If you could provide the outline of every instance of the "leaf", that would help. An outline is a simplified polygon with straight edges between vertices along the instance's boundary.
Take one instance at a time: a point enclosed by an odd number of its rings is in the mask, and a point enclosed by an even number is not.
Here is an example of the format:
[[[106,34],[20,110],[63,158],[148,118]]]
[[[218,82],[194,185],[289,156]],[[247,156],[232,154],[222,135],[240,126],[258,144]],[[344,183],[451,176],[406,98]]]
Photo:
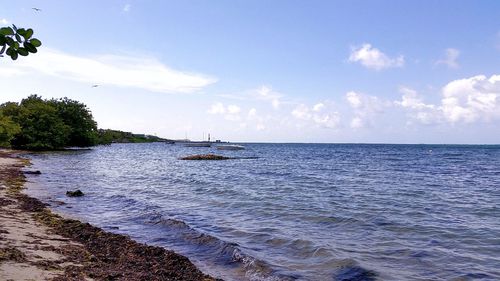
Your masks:
[[[41,41],[35,38],[34,38],[29,41],[32,45],[36,47],[40,47],[42,45]]]
[[[14,42],[14,46],[11,47],[14,49],[18,49],[19,47],[19,43],[18,42]]]
[[[21,28],[17,30],[17,34],[22,35],[20,36],[24,36],[25,33],[26,35],[26,30],[23,28]]]
[[[21,47],[22,48],[20,48],[16,51],[20,54],[18,55],[24,56],[28,56],[29,54],[29,53],[26,49]]]
[[[10,57],[11,55],[12,60],[16,60],[18,57],[18,53],[16,51],[12,51]]]
[[[26,40],[28,40],[33,35],[33,31],[30,27],[30,29],[27,29],[26,33],[23,35]]]
[[[32,45],[32,44],[28,42],[24,42],[24,44],[23,44],[25,49],[26,49],[31,53],[36,53],[37,51],[36,47]]]
[[[13,26],[14,31],[16,31],[16,33],[18,29],[17,28],[13,23],[12,27]]]
[[[4,28],[0,28],[0,34],[7,36],[8,35],[14,35],[15,33],[11,27],[2,27]]]
[[[19,34],[15,34],[15,37],[18,42],[22,42],[22,39],[20,35]]]
[[[5,38],[7,45],[11,46],[11,48],[14,44],[14,40],[13,39],[9,37],[5,37]]]
[[[7,55],[9,55],[10,56],[13,49],[9,47],[8,49],[7,47],[6,54]]]
[[[0,49],[0,54],[1,56],[4,52],[6,48],[6,45],[2,45],[4,46]]]
[[[6,41],[5,36],[1,35],[0,36],[0,46],[2,46],[6,45]]]

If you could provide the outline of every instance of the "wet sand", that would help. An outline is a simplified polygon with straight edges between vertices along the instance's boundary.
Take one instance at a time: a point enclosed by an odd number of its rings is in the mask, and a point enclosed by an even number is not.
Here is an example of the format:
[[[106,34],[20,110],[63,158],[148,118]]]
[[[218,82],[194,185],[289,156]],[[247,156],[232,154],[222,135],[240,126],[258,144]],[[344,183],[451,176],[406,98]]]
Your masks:
[[[160,247],[149,246],[137,242],[126,236],[110,233],[86,223],[71,219],[66,219],[53,213],[41,202],[22,193],[24,186],[25,178],[21,169],[30,163],[19,157],[20,152],[0,149],[0,280],[191,280],[200,280],[207,281],[216,279],[204,274],[185,257]]]

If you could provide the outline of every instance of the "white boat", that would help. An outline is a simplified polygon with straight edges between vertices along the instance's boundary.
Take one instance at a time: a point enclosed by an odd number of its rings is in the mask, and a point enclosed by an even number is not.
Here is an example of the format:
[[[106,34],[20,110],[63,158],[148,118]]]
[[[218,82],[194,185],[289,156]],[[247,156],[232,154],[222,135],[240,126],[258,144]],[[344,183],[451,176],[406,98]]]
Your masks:
[[[209,142],[187,142],[183,144],[185,145],[183,146],[190,147],[211,147],[211,143]]]
[[[217,148],[219,150],[241,150],[245,149],[245,147],[241,145],[218,145]]]

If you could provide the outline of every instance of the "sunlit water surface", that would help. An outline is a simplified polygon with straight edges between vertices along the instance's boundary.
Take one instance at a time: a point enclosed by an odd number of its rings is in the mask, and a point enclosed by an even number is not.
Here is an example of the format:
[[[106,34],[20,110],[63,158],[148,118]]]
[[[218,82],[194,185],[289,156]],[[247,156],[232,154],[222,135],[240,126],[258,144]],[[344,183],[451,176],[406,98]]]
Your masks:
[[[189,148],[178,145],[156,144],[117,144],[97,147],[91,150],[47,153],[30,155],[35,169],[43,171],[41,176],[30,176],[31,185],[28,193],[48,202],[55,211],[89,222],[112,232],[126,234],[139,241],[172,249],[188,257],[205,272],[229,280],[500,280],[500,146],[367,145],[349,144],[247,144],[244,151],[217,151],[213,148]],[[178,161],[181,156],[210,152],[233,156],[259,158],[219,161]],[[65,197],[66,190],[82,189],[86,196],[79,198]]]

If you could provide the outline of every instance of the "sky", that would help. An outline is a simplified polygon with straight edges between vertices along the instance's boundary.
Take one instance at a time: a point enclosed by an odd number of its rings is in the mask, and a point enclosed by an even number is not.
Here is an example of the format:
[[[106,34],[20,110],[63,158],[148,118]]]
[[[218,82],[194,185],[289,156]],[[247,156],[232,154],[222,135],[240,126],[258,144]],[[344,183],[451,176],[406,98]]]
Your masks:
[[[34,93],[47,98],[67,97],[83,102],[90,108],[99,127],[150,134],[173,139],[188,138],[199,141],[210,133],[212,138],[238,142],[412,143],[500,144],[500,1],[449,1],[445,0],[393,1],[203,0],[154,1],[150,0],[0,1],[0,26],[14,25],[35,30],[34,34],[43,44],[38,53],[12,61],[6,57],[0,58],[0,102],[17,101]]]

